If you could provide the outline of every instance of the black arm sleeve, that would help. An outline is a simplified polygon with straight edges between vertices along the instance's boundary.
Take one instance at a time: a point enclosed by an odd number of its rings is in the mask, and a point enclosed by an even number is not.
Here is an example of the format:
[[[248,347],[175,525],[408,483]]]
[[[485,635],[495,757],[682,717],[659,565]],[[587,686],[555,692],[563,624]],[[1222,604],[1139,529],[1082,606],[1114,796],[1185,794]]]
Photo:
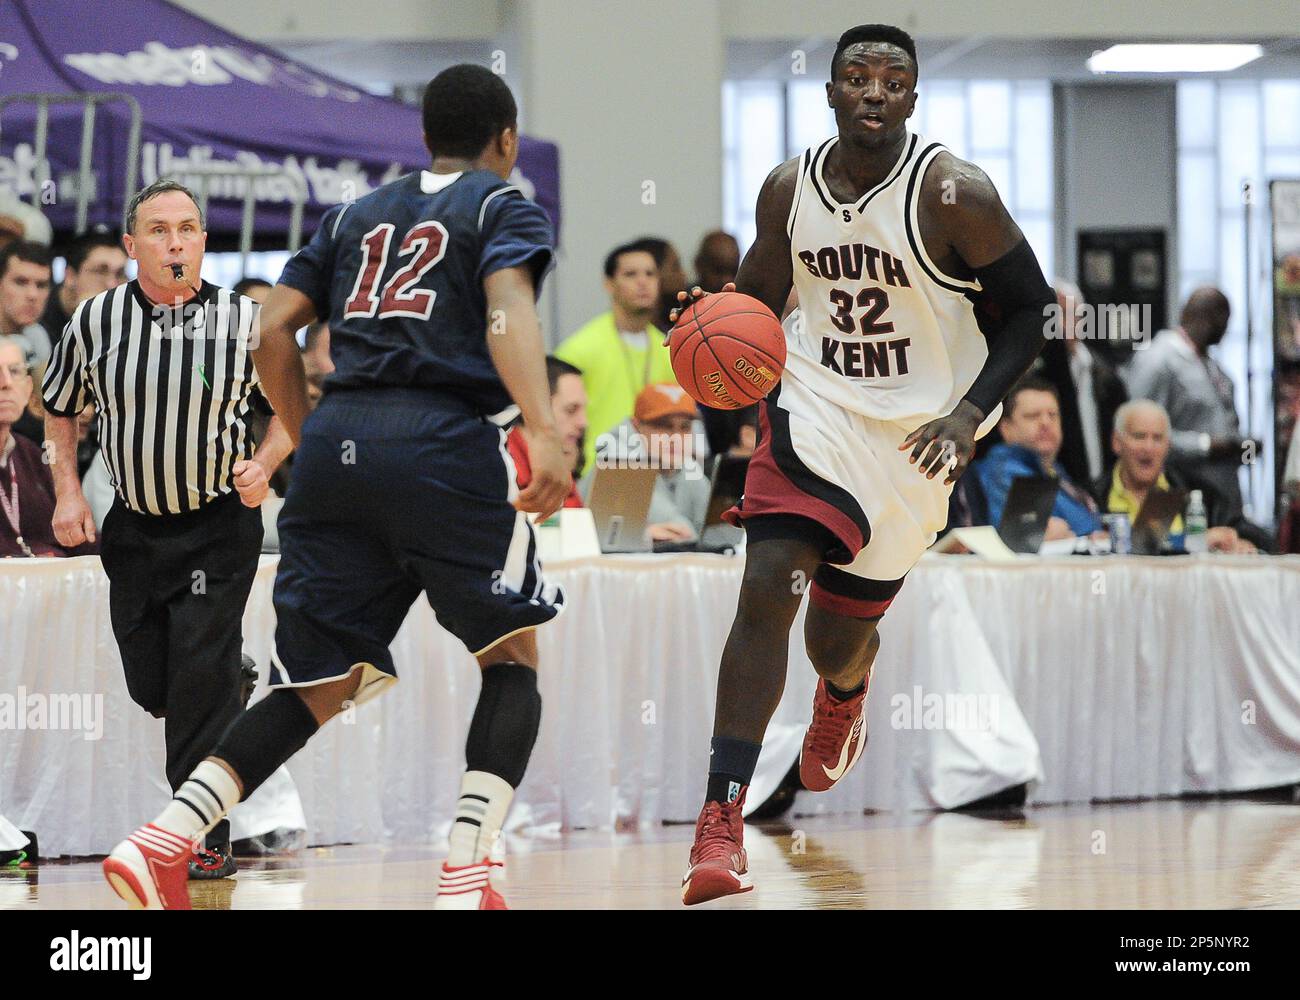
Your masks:
[[[1056,304],[1055,293],[1044,277],[1034,254],[1027,241],[1023,240],[1000,259],[973,271],[985,293],[1004,318],[1003,328],[991,342],[989,355],[982,369],[964,398],[974,405],[985,415],[989,414],[1028,370],[1046,343],[1047,310]]]

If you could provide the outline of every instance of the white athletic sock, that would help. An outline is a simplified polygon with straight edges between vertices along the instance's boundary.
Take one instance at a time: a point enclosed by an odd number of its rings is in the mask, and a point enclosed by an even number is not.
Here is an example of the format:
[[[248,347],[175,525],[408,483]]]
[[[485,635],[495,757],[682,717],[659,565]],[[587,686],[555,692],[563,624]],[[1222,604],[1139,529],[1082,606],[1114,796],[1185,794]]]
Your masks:
[[[478,864],[488,857],[496,839],[500,834],[515,790],[502,777],[481,771],[467,771],[463,778],[455,818],[450,835],[449,867],[461,867]]]
[[[238,787],[233,777],[220,764],[205,760],[196,767],[190,776],[176,792],[172,800],[153,822],[155,826],[181,837],[193,840],[201,838],[240,800]]]

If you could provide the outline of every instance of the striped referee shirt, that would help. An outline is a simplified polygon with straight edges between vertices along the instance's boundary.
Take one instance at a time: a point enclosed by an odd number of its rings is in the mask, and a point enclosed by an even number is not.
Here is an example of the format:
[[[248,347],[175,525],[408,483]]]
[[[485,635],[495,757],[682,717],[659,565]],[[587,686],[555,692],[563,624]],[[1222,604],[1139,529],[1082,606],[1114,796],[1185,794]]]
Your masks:
[[[253,300],[203,281],[196,297],[176,308],[154,305],[134,280],[80,303],[55,346],[42,386],[45,410],[60,416],[74,417],[91,401],[100,415],[100,446],[116,494],[131,511],[155,515],[189,513],[234,490],[233,464],[254,454],[248,419],[253,406],[265,407],[250,349],[258,306]]]

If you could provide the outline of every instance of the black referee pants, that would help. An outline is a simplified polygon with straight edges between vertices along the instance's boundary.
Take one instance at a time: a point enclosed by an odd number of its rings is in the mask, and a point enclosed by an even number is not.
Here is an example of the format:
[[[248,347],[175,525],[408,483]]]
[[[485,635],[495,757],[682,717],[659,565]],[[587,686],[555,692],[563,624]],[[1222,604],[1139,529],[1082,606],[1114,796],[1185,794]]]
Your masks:
[[[258,565],[263,533],[260,511],[245,507],[233,492],[195,512],[177,515],[136,514],[116,500],[102,527],[101,560],[110,582],[110,615],[131,697],[141,708],[165,720],[166,774],[172,790],[178,789],[199,762],[208,756],[231,721],[240,713],[242,618]],[[220,840],[216,829],[209,843]]]

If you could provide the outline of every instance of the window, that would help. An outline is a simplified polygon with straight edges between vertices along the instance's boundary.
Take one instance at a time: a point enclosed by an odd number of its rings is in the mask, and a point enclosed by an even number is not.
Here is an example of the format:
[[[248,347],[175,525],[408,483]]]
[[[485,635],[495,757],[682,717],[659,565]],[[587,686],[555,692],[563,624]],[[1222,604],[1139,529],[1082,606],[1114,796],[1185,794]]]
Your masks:
[[[1271,275],[1271,214],[1268,202],[1270,179],[1300,178],[1300,80],[1182,80],[1177,84],[1179,293],[1180,301],[1201,284],[1221,287],[1233,306],[1228,331],[1214,353],[1236,385],[1236,404],[1241,428],[1264,440],[1264,459],[1243,471],[1243,495],[1248,499],[1248,515],[1260,523],[1272,523],[1274,512],[1273,352]],[[1248,366],[1246,328],[1246,250],[1247,215],[1242,186],[1250,182],[1254,201],[1250,209],[1253,330],[1251,357]],[[1251,413],[1247,413],[1247,369],[1251,375]]]

